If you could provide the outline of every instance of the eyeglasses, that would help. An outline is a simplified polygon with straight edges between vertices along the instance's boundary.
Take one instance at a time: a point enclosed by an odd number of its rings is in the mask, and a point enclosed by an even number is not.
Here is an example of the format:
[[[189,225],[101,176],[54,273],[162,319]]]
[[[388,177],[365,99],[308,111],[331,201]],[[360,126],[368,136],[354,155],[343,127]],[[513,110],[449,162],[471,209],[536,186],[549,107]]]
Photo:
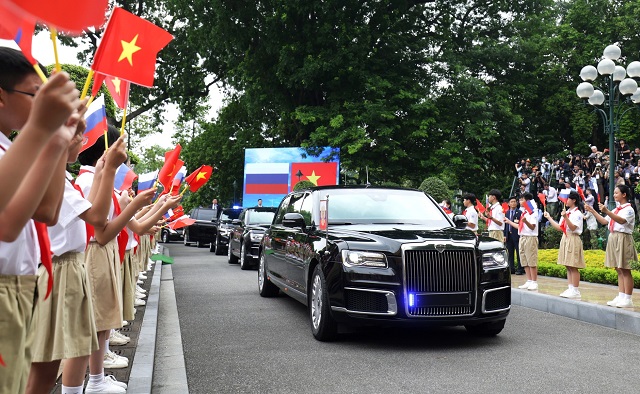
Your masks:
[[[6,88],[1,88],[9,92],[14,92],[19,93],[33,97],[35,97],[35,93],[32,93],[19,90]]]

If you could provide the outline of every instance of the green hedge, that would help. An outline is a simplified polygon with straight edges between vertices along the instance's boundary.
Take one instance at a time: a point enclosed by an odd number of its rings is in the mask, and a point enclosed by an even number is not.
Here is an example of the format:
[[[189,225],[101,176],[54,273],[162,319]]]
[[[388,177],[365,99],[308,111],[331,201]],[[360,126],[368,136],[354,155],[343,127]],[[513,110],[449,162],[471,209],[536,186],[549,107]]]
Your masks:
[[[585,250],[584,253],[586,268],[580,270],[581,280],[585,282],[618,285],[618,280],[617,272],[613,269],[604,267],[605,252],[600,250]],[[566,278],[566,267],[557,263],[558,249],[540,249],[538,252],[538,274],[544,276]],[[640,288],[640,272],[633,270],[632,273],[635,288]]]

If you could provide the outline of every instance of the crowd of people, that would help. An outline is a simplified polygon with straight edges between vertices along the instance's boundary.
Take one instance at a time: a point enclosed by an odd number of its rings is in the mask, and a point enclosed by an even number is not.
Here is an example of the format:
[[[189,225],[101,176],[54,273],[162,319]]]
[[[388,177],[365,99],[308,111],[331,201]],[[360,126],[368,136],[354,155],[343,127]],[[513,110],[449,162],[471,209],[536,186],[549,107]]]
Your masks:
[[[65,360],[62,375],[62,393],[126,393],[126,384],[104,374],[105,367],[127,366],[128,360],[108,350],[110,345],[126,343],[128,338],[116,330],[134,319],[136,305],[143,305],[144,290],[138,286],[149,266],[153,240],[163,222],[163,214],[179,205],[181,196],[164,195],[152,204],[156,189],[152,188],[134,195],[131,190],[115,190],[115,172],[126,160],[125,137],[113,127],[91,147],[82,147],[87,100],[80,100],[77,87],[64,72],[55,73],[44,82],[21,52],[2,46],[0,53],[0,182],[3,186],[0,192],[0,293],[4,294],[0,301],[0,393],[49,393],[56,383],[61,360]],[[67,163],[82,163],[78,176],[74,178],[67,170]],[[87,366],[90,380],[84,388]],[[14,130],[20,131],[12,140]]]
[[[622,139],[616,150],[616,169],[614,199],[616,208],[609,210],[607,193],[609,185],[607,169],[610,164],[608,150],[601,154],[595,146],[591,146],[591,153],[588,157],[570,156],[568,161],[561,159],[549,164],[544,156],[540,162],[531,167],[530,160],[522,160],[515,165],[518,182],[515,192],[507,199],[503,199],[500,190],[493,189],[486,194],[486,208],[471,192],[462,196],[464,209],[462,213],[467,219],[467,229],[478,234],[480,221],[486,221],[488,236],[505,244],[511,274],[526,275],[527,281],[518,288],[529,290],[538,290],[537,275],[537,252],[542,228],[548,226],[562,233],[557,262],[567,268],[568,288],[559,295],[565,298],[581,298],[579,269],[585,268],[582,233],[589,230],[592,243],[596,240],[598,225],[607,226],[609,233],[606,246],[605,266],[617,269],[619,294],[606,305],[623,308],[632,307],[633,279],[631,273],[631,264],[638,261],[637,253],[632,235],[637,215],[635,209],[633,188],[637,185],[640,169],[640,149],[630,150]],[[442,205],[450,212],[450,202],[445,200]],[[631,164],[634,159],[638,166]]]

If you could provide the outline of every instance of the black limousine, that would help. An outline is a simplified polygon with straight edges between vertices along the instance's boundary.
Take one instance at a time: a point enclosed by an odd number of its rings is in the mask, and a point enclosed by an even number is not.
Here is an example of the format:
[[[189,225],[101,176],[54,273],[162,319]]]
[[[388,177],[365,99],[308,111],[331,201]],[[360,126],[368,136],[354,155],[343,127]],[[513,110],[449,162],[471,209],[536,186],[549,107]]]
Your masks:
[[[291,193],[282,200],[272,224],[267,231],[260,246],[258,280],[259,294],[264,297],[276,296],[280,290],[307,306],[313,335],[317,340],[328,341],[336,337],[338,324],[373,325],[407,324],[431,326],[444,325],[464,325],[469,333],[486,336],[496,335],[503,329],[511,304],[510,274],[503,244],[493,239],[476,235],[465,229],[466,217],[459,215],[451,220],[431,197],[418,190],[396,188],[325,186]]]

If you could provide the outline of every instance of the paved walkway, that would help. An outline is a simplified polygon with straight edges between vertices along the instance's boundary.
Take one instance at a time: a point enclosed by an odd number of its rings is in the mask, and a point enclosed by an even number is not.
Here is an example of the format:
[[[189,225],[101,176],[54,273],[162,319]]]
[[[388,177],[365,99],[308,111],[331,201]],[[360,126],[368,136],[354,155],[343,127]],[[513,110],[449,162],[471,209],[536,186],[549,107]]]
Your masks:
[[[512,275],[512,304],[531,308],[568,317],[579,320],[612,328],[635,334],[640,336],[640,291],[636,288],[632,297],[634,304],[634,308],[616,308],[607,306],[606,302],[613,299],[618,293],[618,286],[580,282],[581,299],[577,300],[561,298],[559,296],[568,286],[566,279],[538,276],[539,289],[535,291],[521,290],[517,288],[526,282],[525,275]]]

